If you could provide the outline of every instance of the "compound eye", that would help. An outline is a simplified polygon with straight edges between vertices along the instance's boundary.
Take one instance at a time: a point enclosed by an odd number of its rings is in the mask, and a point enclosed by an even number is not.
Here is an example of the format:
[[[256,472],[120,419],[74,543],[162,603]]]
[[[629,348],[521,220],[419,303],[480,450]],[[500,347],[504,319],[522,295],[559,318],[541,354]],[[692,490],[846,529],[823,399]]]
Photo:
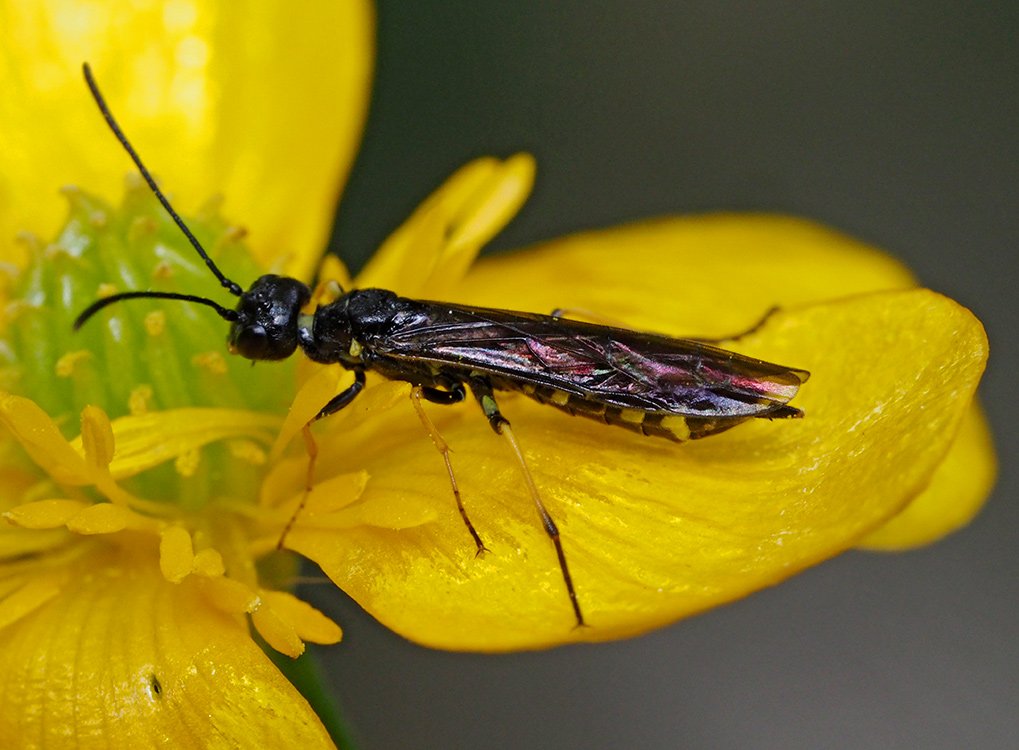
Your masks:
[[[265,358],[268,346],[268,336],[264,327],[259,324],[249,324],[242,327],[238,327],[231,338],[231,344],[239,355],[249,359],[260,359]]]

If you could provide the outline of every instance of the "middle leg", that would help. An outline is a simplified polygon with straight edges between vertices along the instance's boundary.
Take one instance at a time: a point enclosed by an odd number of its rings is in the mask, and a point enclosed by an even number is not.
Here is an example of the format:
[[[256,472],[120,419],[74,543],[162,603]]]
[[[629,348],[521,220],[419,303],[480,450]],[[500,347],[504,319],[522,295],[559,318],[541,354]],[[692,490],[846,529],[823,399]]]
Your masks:
[[[443,458],[459,513],[476,546],[476,557],[488,551],[470,519],[463,502],[450,457],[451,450],[425,411],[421,403],[422,398],[434,403],[452,404],[464,401],[465,393],[462,384],[457,383],[448,390],[419,386],[415,386],[411,392],[411,400],[417,414],[434,445]]]

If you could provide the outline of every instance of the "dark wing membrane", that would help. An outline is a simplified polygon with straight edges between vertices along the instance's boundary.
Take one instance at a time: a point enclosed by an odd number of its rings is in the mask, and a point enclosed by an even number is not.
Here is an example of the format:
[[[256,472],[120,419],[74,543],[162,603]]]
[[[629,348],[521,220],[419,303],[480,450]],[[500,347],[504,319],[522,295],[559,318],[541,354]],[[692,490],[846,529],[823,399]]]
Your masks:
[[[373,343],[374,351],[396,359],[404,358],[441,364],[447,371],[480,372],[521,388],[524,383],[550,387],[579,397],[619,407],[688,416],[733,417],[763,416],[780,408],[794,396],[808,372],[766,362],[702,343],[536,314],[408,300],[407,315],[401,315],[383,341]]]

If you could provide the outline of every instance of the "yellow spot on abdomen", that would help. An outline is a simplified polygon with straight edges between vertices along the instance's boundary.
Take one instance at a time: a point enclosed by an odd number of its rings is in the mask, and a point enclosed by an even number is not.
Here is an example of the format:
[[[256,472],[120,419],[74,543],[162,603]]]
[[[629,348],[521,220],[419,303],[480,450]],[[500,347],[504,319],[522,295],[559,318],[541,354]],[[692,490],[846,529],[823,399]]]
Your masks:
[[[635,424],[641,424],[644,420],[646,416],[646,413],[637,409],[629,409],[625,408],[620,410],[620,418],[623,422]]]
[[[568,393],[561,391],[554,391],[550,398],[551,403],[557,406],[565,406],[569,401],[570,397]]]
[[[690,431],[685,418],[681,416],[674,415],[665,417],[662,419],[660,424],[662,428],[670,432],[675,436],[677,440],[684,441],[690,439]]]

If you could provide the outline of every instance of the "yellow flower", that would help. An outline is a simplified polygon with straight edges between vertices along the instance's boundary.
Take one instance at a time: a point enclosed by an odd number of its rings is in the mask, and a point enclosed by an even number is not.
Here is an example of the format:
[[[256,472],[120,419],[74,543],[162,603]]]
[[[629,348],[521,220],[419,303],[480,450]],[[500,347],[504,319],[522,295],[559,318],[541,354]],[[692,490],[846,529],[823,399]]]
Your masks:
[[[307,464],[299,429],[352,377],[338,368],[247,363],[223,355],[224,324],[203,308],[161,301],[111,307],[72,340],[69,322],[98,293],[162,287],[223,299],[226,295],[140,186],[131,185],[119,209],[109,207],[125,162],[80,83],[79,64],[90,59],[122,124],[229,276],[245,283],[267,268],[310,279],[340,181],[349,164],[365,108],[372,13],[362,2],[322,4],[298,13],[279,2],[244,8],[175,2],[143,8],[52,1],[48,4],[2,6],[0,238],[27,228],[56,242],[0,243],[3,260],[21,271],[5,288],[2,473],[0,553],[0,734],[34,742],[125,745],[166,737],[178,745],[329,746],[315,714],[249,638],[248,623],[274,649],[296,656],[306,641],[335,642],[340,629],[284,590],[293,571],[272,552],[302,495]],[[716,437],[679,446],[563,415],[519,396],[500,396],[544,499],[557,521],[589,628],[575,628],[554,551],[538,522],[514,458],[474,406],[425,407],[449,445],[466,506],[490,552],[478,558],[451,496],[448,475],[408,400],[409,385],[373,379],[352,406],[315,426],[319,453],[315,485],[286,545],[309,558],[381,621],[412,640],[439,647],[496,651],[629,636],[749,593],[857,544],[890,550],[928,542],[963,524],[978,510],[993,478],[993,451],[973,397],[987,355],[981,324],[957,303],[915,286],[907,271],[884,255],[805,221],[765,216],[722,216],[666,220],[568,238],[505,257],[473,262],[481,246],[511,218],[530,190],[535,165],[524,155],[473,162],[455,174],[385,244],[353,285],[385,287],[406,295],[533,311],[574,307],[671,335],[719,336],[746,328],[774,303],[783,310],[731,348],[813,372],[795,401],[805,420],[748,424]],[[247,225],[254,261],[215,210],[197,208],[212,190],[224,192],[223,213]],[[62,231],[55,187],[69,181],[71,212]],[[350,286],[338,262],[326,261],[319,274]]]
[[[473,409],[435,409],[440,432],[453,449],[458,479],[473,521],[494,553],[475,560],[436,456],[423,445],[418,421],[396,395],[368,420],[349,414],[323,425],[320,482],[356,468],[372,477],[360,497],[362,511],[392,514],[391,529],[348,528],[339,544],[334,530],[304,526],[293,532],[289,545],[317,562],[336,583],[388,626],[417,641],[446,648],[500,650],[625,637],[742,596],[853,546],[899,550],[932,541],[967,522],[982,505],[994,477],[994,458],[983,417],[971,398],[988,353],[982,327],[965,308],[929,290],[916,289],[908,271],[886,255],[809,222],[782,217],[722,215],[663,220],[581,235],[476,263],[458,283],[447,285],[450,269],[464,264],[455,251],[431,269],[386,277],[388,286],[427,298],[437,283],[451,301],[545,311],[564,306],[601,312],[639,329],[713,337],[747,328],[776,301],[783,308],[761,331],[731,346],[741,352],[805,368],[813,374],[793,402],[807,413],[803,421],[744,424],[724,434],[678,446],[558,414],[524,398],[503,397],[503,411],[514,424],[541,492],[554,509],[590,628],[573,630],[552,548],[535,520],[512,456]],[[391,240],[364,273],[412,264],[420,249]],[[424,210],[396,234],[397,239],[429,221]]]
[[[116,210],[127,165],[82,85],[81,62],[91,61],[143,151],[164,151],[156,170],[232,273],[270,267],[308,277],[329,228],[329,216],[355,149],[367,102],[373,19],[368,3],[350,0],[299,14],[283,3],[236,4],[63,2],[0,5],[0,78],[6,93],[0,102],[0,250],[7,272],[3,286],[4,368],[0,407],[3,490],[0,503],[0,619],[5,643],[0,652],[0,744],[7,746],[145,747],[167,742],[176,747],[332,747],[329,735],[306,701],[252,640],[250,626],[273,648],[297,656],[305,641],[336,642],[340,628],[286,591],[294,571],[258,565],[252,537],[279,533],[280,517],[257,511],[260,473],[290,399],[268,368],[258,373],[226,356],[215,320],[180,309],[139,308],[71,337],[72,311],[112,285],[195,284],[207,293],[220,293],[145,192],[134,184]],[[255,262],[207,202],[222,190],[225,210],[245,217]],[[12,240],[23,229],[56,241]],[[63,184],[80,185],[61,200],[56,191]]]

